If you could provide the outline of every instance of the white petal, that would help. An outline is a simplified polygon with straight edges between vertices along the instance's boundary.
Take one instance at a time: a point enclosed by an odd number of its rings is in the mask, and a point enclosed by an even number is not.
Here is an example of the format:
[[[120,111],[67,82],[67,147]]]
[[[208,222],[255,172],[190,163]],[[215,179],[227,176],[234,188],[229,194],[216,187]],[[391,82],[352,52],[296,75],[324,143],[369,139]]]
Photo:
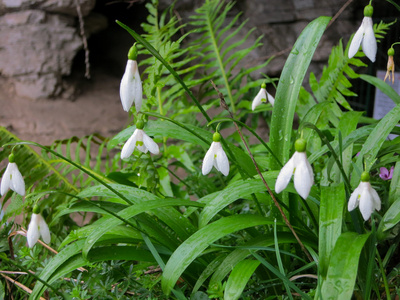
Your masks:
[[[136,129],[132,135],[124,145],[121,152],[121,159],[124,159],[130,156],[133,152],[136,145],[137,137],[138,133],[138,129]]]
[[[9,163],[3,175],[0,186],[0,192],[2,197],[8,191],[10,187],[11,175],[11,171],[12,167],[10,167],[10,163]]]
[[[31,248],[35,245],[39,238],[38,221],[38,217],[40,216],[36,214],[32,214],[31,222],[30,223],[28,227],[27,236],[27,237],[28,246]]]
[[[146,153],[148,152],[148,148],[145,145],[143,139],[144,131],[141,129],[137,129],[137,135],[136,144],[135,144],[138,150],[144,153]]]
[[[359,206],[360,211],[365,221],[369,219],[374,209],[374,203],[371,195],[369,189],[363,189],[361,192]]]
[[[273,107],[274,105],[275,100],[273,96],[268,93],[267,94],[268,100],[271,104]]]
[[[135,79],[134,84],[134,91],[135,89],[134,98],[136,111],[139,112],[141,108],[142,102],[142,84],[138,68],[136,65]]]
[[[348,57],[351,58],[357,53],[360,47],[362,40],[364,36],[364,20],[363,22],[355,34],[351,42],[348,52]]]
[[[159,148],[157,144],[144,132],[143,133],[143,141],[145,146],[151,153],[155,154],[159,154]]]
[[[360,189],[360,187],[357,187],[353,192],[350,197],[348,204],[348,211],[351,211],[355,209],[359,204]]]
[[[212,143],[204,158],[202,168],[202,173],[203,175],[207,175],[211,170],[213,166],[214,161],[215,149],[215,142],[212,142]]]
[[[374,33],[373,27],[373,23],[372,18],[368,17],[365,17],[363,21],[365,30],[364,33],[364,37],[362,41],[362,47],[363,51],[367,57],[372,61],[370,62],[375,62],[377,50],[377,44]]]
[[[313,174],[311,166],[310,166],[305,152],[298,152],[297,159],[295,163],[294,184],[295,188],[298,193],[303,199],[307,198],[310,192],[311,188],[313,184]],[[310,173],[311,170],[311,175]]]
[[[229,162],[227,156],[220,143],[221,142],[215,142],[219,144],[219,145],[217,148],[215,161],[217,166],[217,170],[219,170],[223,175],[228,176],[229,172],[229,167],[230,169]]]
[[[128,112],[133,103],[134,99],[135,92],[134,75],[137,69],[137,65],[136,61],[130,60],[128,60],[127,63],[126,67],[125,72],[121,80],[120,87],[120,96],[123,109]]]
[[[16,164],[17,163],[10,163],[11,166],[12,164],[11,179],[10,188],[22,196],[26,195],[25,194],[25,183],[23,178]]]
[[[265,101],[267,97],[266,94],[266,89],[262,88],[260,90],[254,99],[252,103],[252,110],[254,111],[256,107],[260,105],[262,103],[262,99],[265,99]]]
[[[286,188],[293,174],[293,173],[295,166],[294,160],[296,157],[298,152],[295,152],[294,154],[284,166],[281,170],[277,178],[275,185],[275,193],[279,193]]]
[[[39,231],[41,236],[43,240],[46,244],[49,244],[51,240],[49,228],[42,216],[40,216],[39,224]]]
[[[377,209],[375,210],[380,211],[381,207],[381,201],[379,196],[375,189],[370,186],[370,192],[374,202],[374,209]]]

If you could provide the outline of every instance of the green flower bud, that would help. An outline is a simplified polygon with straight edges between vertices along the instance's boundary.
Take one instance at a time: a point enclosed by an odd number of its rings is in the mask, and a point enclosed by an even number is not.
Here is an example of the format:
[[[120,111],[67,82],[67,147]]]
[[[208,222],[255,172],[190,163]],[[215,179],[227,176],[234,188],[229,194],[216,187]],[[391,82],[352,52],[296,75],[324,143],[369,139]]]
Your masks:
[[[40,209],[38,205],[34,205],[32,212],[35,214],[40,214]]]
[[[15,161],[15,157],[13,153],[11,153],[8,157],[8,159],[10,163],[14,163]]]
[[[137,49],[135,43],[130,49],[128,53],[128,59],[131,60],[137,60]]]
[[[368,182],[370,181],[370,177],[369,172],[365,171],[361,174],[361,181],[364,182]]]
[[[388,56],[394,56],[395,52],[393,47],[389,48],[389,49],[387,53],[388,53]]]
[[[144,121],[142,120],[138,120],[136,123],[136,128],[139,129],[143,129],[145,124],[144,125]]]
[[[305,139],[301,138],[295,141],[295,150],[298,152],[305,152],[306,150],[307,143]]]
[[[221,137],[220,133],[216,132],[213,134],[213,141],[216,142],[220,142],[221,138]]]
[[[266,89],[266,85],[267,84],[263,83],[261,84],[261,88],[262,88]]]
[[[371,5],[367,5],[366,7],[365,5],[364,12],[364,16],[367,17],[372,17],[373,13],[373,7]]]

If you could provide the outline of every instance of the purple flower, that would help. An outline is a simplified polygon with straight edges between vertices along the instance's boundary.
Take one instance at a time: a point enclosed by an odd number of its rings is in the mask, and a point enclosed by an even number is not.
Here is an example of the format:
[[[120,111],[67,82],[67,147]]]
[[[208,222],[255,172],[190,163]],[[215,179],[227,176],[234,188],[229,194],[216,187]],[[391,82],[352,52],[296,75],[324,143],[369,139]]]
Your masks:
[[[388,180],[392,179],[394,168],[394,166],[392,166],[389,172],[387,168],[383,167],[380,168],[380,175],[379,173],[380,178],[384,180]]]

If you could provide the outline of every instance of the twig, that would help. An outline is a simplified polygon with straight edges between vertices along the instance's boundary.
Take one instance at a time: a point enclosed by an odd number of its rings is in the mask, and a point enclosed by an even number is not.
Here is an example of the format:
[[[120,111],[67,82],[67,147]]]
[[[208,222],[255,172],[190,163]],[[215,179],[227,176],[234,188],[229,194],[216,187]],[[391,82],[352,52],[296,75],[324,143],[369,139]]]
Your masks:
[[[275,205],[280,212],[284,221],[289,228],[292,233],[301,247],[303,251],[311,262],[314,261],[302,242],[301,241],[298,236],[285,214],[275,197],[268,185],[257,164],[251,152],[247,143],[244,138],[240,129],[234,119],[234,117],[226,103],[223,95],[216,86],[212,80],[211,82],[214,88],[218,93],[220,99],[221,107],[227,110],[235,126],[238,133],[239,133],[240,137],[246,148],[247,152],[248,152],[259,175],[268,192],[273,200]]]
[[[80,33],[82,40],[84,48],[85,54],[85,78],[89,79],[91,78],[90,71],[89,53],[88,42],[87,44],[87,39],[84,28],[84,22],[80,4],[79,1],[81,0],[75,0],[75,3],[79,21],[80,29]]]
[[[348,0],[339,10],[332,18],[330,22],[328,23],[327,28],[329,28],[332,23],[336,21],[336,20],[342,13],[347,7],[349,5],[350,5],[353,0]]]
[[[0,269],[0,273],[5,274],[21,275],[25,275],[29,273],[25,272],[15,271],[1,271]]]
[[[297,275],[293,276],[290,278],[288,279],[291,281],[298,280],[296,279],[303,278],[307,278],[318,279],[318,276],[313,274],[304,274],[302,275]]]
[[[151,269],[149,270],[144,272],[144,274],[149,275],[147,274],[152,274],[157,273],[162,271],[163,270],[159,267],[157,268]]]
[[[26,292],[30,294],[32,293],[32,290],[30,289],[26,286],[12,278],[6,275],[2,274],[0,274],[2,276],[9,281],[22,289]],[[45,298],[41,297],[40,296],[40,300],[46,300]]]

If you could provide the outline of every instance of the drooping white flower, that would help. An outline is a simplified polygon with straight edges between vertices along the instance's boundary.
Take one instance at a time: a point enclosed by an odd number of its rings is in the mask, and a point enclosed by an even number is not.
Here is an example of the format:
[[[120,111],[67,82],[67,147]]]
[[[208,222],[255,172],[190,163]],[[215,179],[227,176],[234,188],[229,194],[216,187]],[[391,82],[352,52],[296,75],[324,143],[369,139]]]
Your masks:
[[[136,129],[132,135],[125,144],[121,152],[121,159],[129,157],[133,152],[136,147],[140,152],[146,153],[149,151],[154,154],[159,154],[159,148],[157,144],[145,133],[143,129],[144,125],[143,121],[139,120],[136,124]]]
[[[306,141],[303,139],[298,139],[295,143],[295,147],[296,151],[293,155],[281,170],[277,178],[275,186],[275,192],[279,193],[284,190],[287,186],[294,172],[294,186],[299,195],[305,200],[308,196],[312,186],[314,182],[314,176],[312,168],[307,158],[306,151]]]
[[[376,191],[371,185],[369,181],[369,172],[363,172],[361,176],[361,182],[351,195],[348,204],[348,210],[351,211],[359,206],[360,211],[365,221],[369,219],[374,210],[380,211],[381,207],[381,202],[379,196]]]
[[[254,99],[252,103],[252,110],[254,111],[257,106],[264,102],[270,102],[272,106],[274,105],[274,101],[275,101],[274,97],[267,92],[266,89],[266,85],[267,84],[263,83],[260,90]]]
[[[39,238],[41,236],[43,240],[46,244],[49,244],[51,240],[49,228],[42,216],[38,213],[33,213],[32,216],[31,221],[28,228],[27,235],[27,239],[28,245],[31,249],[35,245]],[[35,212],[35,207],[34,210]]]
[[[128,59],[125,71],[120,84],[120,96],[123,108],[125,111],[129,111],[129,110],[132,105],[135,101],[135,107],[137,112],[140,111],[142,103],[142,84],[136,59],[137,59],[137,50],[135,45],[131,47],[131,48],[128,54]]]
[[[213,166],[220,172],[227,177],[229,173],[229,168],[230,168],[228,159],[226,154],[224,151],[220,142],[222,136],[216,131],[213,136],[213,141],[211,145],[204,158],[202,168],[202,174],[207,175],[211,170]]]
[[[373,26],[372,16],[373,12],[373,8],[371,5],[367,5],[364,9],[364,17],[361,25],[355,34],[351,42],[348,53],[349,58],[352,58],[358,51],[361,44],[364,54],[372,61],[370,62],[375,62],[377,50],[377,44],[374,33]]]
[[[24,197],[25,193],[25,183],[23,178],[15,162],[13,154],[9,154],[9,163],[3,175],[0,186],[0,192],[2,196],[10,189]]]

